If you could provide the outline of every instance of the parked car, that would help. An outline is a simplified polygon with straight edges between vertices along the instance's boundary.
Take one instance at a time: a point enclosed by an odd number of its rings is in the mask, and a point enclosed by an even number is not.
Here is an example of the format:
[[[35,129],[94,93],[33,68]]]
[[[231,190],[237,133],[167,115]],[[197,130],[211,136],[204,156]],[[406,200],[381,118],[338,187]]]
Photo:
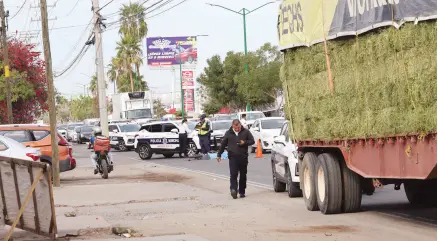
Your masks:
[[[135,136],[140,129],[141,126],[135,123],[126,123],[122,124],[110,124],[109,127],[110,142],[111,148],[113,148],[121,151],[125,151],[133,149],[134,147]]]
[[[77,127],[85,125],[82,123],[70,123],[72,124],[68,124],[67,129],[67,140],[69,141],[73,141],[73,142],[77,141],[77,138],[74,138],[76,134],[75,129]]]
[[[242,119],[242,115],[245,114],[246,114],[246,122],[249,129],[257,119],[264,118],[266,117],[263,112],[259,111],[250,111],[248,112],[240,112],[236,114],[237,118],[240,120]]]
[[[37,148],[27,147],[20,143],[10,138],[4,136],[0,136],[0,156],[21,159],[31,161],[40,161],[40,159],[41,153],[39,148]]]
[[[272,149],[273,139],[274,136],[278,135],[285,121],[285,119],[281,117],[267,117],[261,118],[256,120],[250,129],[252,135],[253,135],[255,142],[251,149],[252,152],[255,152],[257,144],[260,140],[261,143],[262,151],[265,152]]]
[[[271,160],[274,192],[282,192],[287,189],[289,197],[302,197],[302,192],[300,188],[299,172],[298,159],[297,147],[289,137],[288,132],[288,121],[285,121],[278,134],[278,136],[274,136],[274,142],[272,146],[271,156]]]
[[[20,125],[0,125],[0,135],[10,138],[16,141],[21,143],[27,147],[40,148],[41,155],[40,160],[47,163],[51,165],[52,161],[52,151],[50,130],[50,126],[46,125],[26,124]],[[67,140],[57,133],[58,140],[59,164],[60,172],[72,170],[76,167],[76,161],[72,155],[72,149]]]
[[[232,120],[222,120],[218,121],[213,121],[211,122],[212,126],[212,130],[210,143],[211,143],[215,150],[216,149],[219,147],[223,137],[227,131],[231,128],[232,124]]]
[[[67,127],[63,128],[65,127],[58,127],[57,129],[59,133],[62,136],[66,139],[68,139],[68,132],[66,128]]]
[[[139,132],[135,136],[134,146],[137,152],[142,151],[138,149],[138,139],[146,140],[153,139],[153,141],[161,140],[172,141],[171,146],[170,144],[154,142],[157,143],[149,147],[151,152],[158,154],[166,154],[165,157],[170,158],[173,154],[178,152],[179,144],[178,124],[174,122],[168,121],[162,121],[160,122],[154,122],[145,124],[141,127]],[[197,135],[196,136],[193,131],[192,133],[188,135],[188,154],[191,156],[198,153],[200,149],[199,139]],[[139,152],[141,158],[144,158],[150,154],[140,154]],[[196,126],[196,123],[192,124]],[[190,123],[189,126],[190,129]]]
[[[93,126],[89,125],[84,125],[86,126],[81,126],[76,129],[77,137],[77,143],[80,144],[84,143],[85,142],[90,142],[92,134],[93,134]]]

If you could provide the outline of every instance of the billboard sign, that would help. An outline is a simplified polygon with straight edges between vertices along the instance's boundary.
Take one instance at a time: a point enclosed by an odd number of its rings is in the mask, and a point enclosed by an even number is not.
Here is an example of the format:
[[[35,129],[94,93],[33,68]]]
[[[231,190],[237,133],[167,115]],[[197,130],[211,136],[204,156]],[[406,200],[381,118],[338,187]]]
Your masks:
[[[184,102],[185,112],[193,112],[195,111],[194,98],[194,89],[184,89]]]
[[[187,71],[182,71],[182,88],[185,89],[194,89],[194,75],[192,70],[185,70]]]
[[[181,63],[184,67],[195,68],[198,60],[197,51],[197,40],[196,36],[184,36],[182,37],[151,37],[146,39],[147,58],[148,66],[160,68],[161,67],[173,67]]]

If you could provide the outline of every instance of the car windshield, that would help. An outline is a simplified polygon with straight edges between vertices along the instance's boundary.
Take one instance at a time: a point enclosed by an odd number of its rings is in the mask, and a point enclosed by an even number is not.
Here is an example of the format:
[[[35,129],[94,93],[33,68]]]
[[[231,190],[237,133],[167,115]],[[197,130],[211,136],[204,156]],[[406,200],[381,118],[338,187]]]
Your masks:
[[[216,116],[215,119],[218,120],[233,120],[233,115],[218,115],[220,116]]]
[[[264,118],[266,116],[262,113],[244,113],[242,114],[246,114],[246,120],[256,120],[260,118]]]
[[[127,119],[144,118],[152,118],[152,114],[150,109],[138,109],[136,110],[132,110],[126,111],[126,117]]]
[[[188,127],[190,130],[194,130],[197,123],[198,122],[188,121],[187,123]]]
[[[138,132],[140,129],[140,125],[136,124],[128,124],[126,125],[120,125],[121,132]]]
[[[90,126],[91,127],[83,127],[81,128],[81,132],[92,132],[93,130],[94,129]]]
[[[282,126],[285,121],[284,119],[271,119],[269,120],[263,120],[261,121],[261,125],[262,129],[281,129]]]
[[[213,122],[212,124],[213,130],[225,130],[230,128],[232,123],[231,124],[231,120],[230,122]]]

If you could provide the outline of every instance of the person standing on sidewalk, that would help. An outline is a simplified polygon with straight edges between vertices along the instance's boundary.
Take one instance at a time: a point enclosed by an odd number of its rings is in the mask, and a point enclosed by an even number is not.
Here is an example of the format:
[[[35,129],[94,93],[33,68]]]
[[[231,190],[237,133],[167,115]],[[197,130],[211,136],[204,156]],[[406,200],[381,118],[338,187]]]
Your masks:
[[[179,127],[179,156],[180,158],[184,157],[182,155],[183,153],[185,157],[188,157],[187,148],[187,146],[188,142],[187,137],[190,132],[190,130],[188,127],[186,118],[185,117],[182,121],[181,125]]]
[[[209,121],[206,120],[206,115],[204,114],[202,114],[200,120],[200,122],[196,125],[195,129],[199,130],[198,131],[198,135],[201,148],[201,153],[204,155],[208,154],[208,153],[210,150],[210,126]]]
[[[230,173],[230,189],[231,195],[235,200],[237,197],[237,192],[239,193],[241,198],[245,198],[245,193],[247,178],[248,154],[248,147],[255,143],[254,139],[250,131],[242,126],[239,120],[235,119],[232,123],[232,127],[226,132],[222,140],[220,148],[218,152],[217,159],[218,162],[221,162],[221,156],[227,146],[228,146],[229,167]],[[239,183],[236,181],[239,175]]]

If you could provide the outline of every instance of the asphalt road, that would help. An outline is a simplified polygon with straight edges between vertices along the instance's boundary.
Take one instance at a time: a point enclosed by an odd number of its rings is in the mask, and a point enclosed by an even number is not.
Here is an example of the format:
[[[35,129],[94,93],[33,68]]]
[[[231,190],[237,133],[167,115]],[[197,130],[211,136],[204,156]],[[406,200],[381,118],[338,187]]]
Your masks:
[[[400,190],[394,190],[394,185],[389,185],[379,189],[371,196],[364,195],[362,201],[362,207],[364,211],[369,211],[396,217],[398,218],[432,224],[436,226],[437,222],[437,208],[415,208],[410,206],[402,186]],[[124,152],[113,151],[112,155],[116,166],[114,171],[117,171],[117,165],[128,165],[140,162],[147,162],[179,169],[191,172],[195,172],[217,178],[227,179],[229,175],[228,160],[223,160],[220,164],[213,160],[197,160],[186,158],[179,159],[176,154],[174,158],[165,158],[161,155],[154,155],[151,160],[142,161],[134,151]],[[272,189],[272,179],[270,161],[270,154],[264,154],[264,158],[255,158],[254,154],[250,154],[248,170],[248,184],[263,188]],[[91,166],[90,156],[92,151],[86,149],[86,145],[74,145],[73,154],[77,161],[77,167]]]

